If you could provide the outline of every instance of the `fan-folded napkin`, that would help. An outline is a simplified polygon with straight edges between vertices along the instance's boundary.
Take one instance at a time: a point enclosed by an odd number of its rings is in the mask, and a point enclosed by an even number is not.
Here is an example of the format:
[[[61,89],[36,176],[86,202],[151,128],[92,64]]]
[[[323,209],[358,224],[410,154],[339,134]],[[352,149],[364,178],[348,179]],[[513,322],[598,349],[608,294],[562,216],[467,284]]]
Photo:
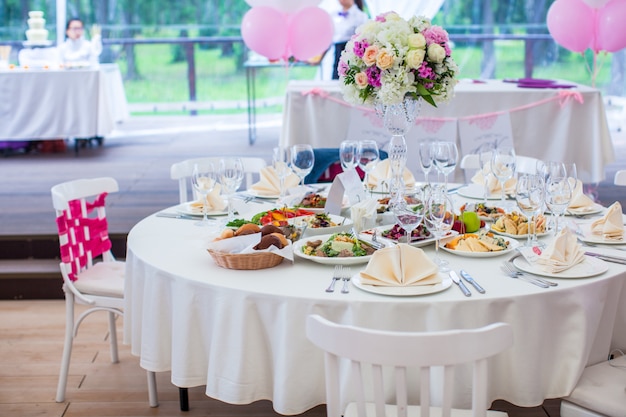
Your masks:
[[[207,207],[207,211],[223,211],[226,207],[226,203],[220,194],[221,192],[221,188],[220,184],[215,184],[215,186],[211,192],[206,196]],[[202,196],[199,196],[198,200],[190,204],[192,211],[196,212],[202,212],[203,208]]]
[[[584,260],[584,251],[578,243],[576,237],[572,233],[569,228],[563,228],[552,243],[544,250],[537,261],[547,273],[558,273],[568,269]]]
[[[251,186],[251,190],[255,191],[262,196],[274,196],[279,195],[281,191],[280,184],[280,180],[273,166],[269,166],[263,168],[260,172],[260,180]],[[287,189],[298,186],[300,179],[295,173],[291,172],[285,179],[284,186]]]
[[[406,244],[399,244],[392,247],[384,248],[374,252],[365,270],[360,273],[362,284],[378,286],[402,286],[425,285],[433,285],[441,282],[438,272],[438,268],[429,258],[422,249],[413,247]]]
[[[472,183],[478,184],[484,187],[485,185],[485,173],[487,177],[487,188],[490,194],[501,193],[501,184],[500,182],[491,171],[491,163],[487,162],[482,170],[478,170],[475,174],[471,179]],[[515,189],[517,181],[515,178],[507,179],[504,184],[505,190],[505,194],[511,195],[515,193]]]
[[[595,208],[595,204],[593,200],[584,194],[582,181],[579,181],[573,178],[569,178],[569,182],[572,189],[572,198],[567,210],[577,213],[582,213],[593,210]]]
[[[392,172],[390,161],[388,158],[377,163],[373,170],[368,174],[367,179],[367,183],[368,187],[373,188],[378,188],[380,184],[384,182],[389,183],[389,180],[393,177]],[[414,187],[416,182],[414,177],[412,173],[406,167],[403,172],[403,179],[406,187]]]
[[[601,236],[607,240],[622,240],[623,238],[624,228],[622,212],[622,208],[620,202],[617,201],[608,208],[607,212],[602,218],[597,220],[592,223],[591,228],[592,234]]]
[[[374,226],[376,224],[378,200],[370,198],[357,203],[350,208],[351,218],[355,227],[359,232],[363,230]]]

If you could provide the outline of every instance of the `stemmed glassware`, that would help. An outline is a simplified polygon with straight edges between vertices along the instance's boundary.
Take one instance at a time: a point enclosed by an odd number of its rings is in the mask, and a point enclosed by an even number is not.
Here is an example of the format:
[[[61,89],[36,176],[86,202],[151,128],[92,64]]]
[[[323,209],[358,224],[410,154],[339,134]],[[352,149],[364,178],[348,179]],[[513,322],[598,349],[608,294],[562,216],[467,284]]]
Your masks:
[[[213,190],[217,182],[217,173],[215,165],[212,163],[209,162],[205,163],[195,163],[192,171],[192,184],[196,192],[202,197],[203,209],[203,219],[195,224],[198,226],[202,226],[206,227],[210,225],[207,214],[207,197]]]
[[[228,211],[227,222],[234,220],[234,212],[232,202],[232,196],[238,189],[240,187],[244,177],[244,168],[241,158],[236,157],[220,158],[219,165],[219,179],[222,189],[222,193],[226,196],[227,202],[227,209]]]
[[[501,207],[505,207],[505,182],[513,177],[516,169],[516,154],[513,147],[501,146],[493,150],[491,162],[491,170],[494,176],[499,180],[501,188]]]
[[[449,272],[448,262],[439,257],[439,248],[441,239],[452,227],[454,216],[452,215],[453,205],[445,189],[433,189],[433,191],[428,199],[426,207],[427,213],[427,221],[434,228],[435,242],[435,255],[434,262],[438,265],[440,272]]]
[[[275,172],[279,179],[280,183],[280,200],[284,202],[285,192],[285,180],[291,172],[289,165],[290,162],[288,149],[280,147],[275,147],[277,148],[273,148],[273,162],[272,162]]]
[[[406,242],[404,243],[410,244],[412,240],[412,232],[417,228],[424,218],[425,212],[425,208],[423,204],[412,206],[407,205],[406,201],[403,200],[392,205],[391,210],[393,213],[396,221],[406,233]]]
[[[547,182],[545,188],[546,189],[545,200],[546,205],[551,212],[555,216],[554,231],[554,235],[556,236],[560,230],[559,223],[560,217],[564,214],[572,199],[573,192],[568,177],[550,177]]]
[[[359,141],[357,149],[357,157],[358,165],[365,173],[365,177],[364,182],[368,188],[369,174],[375,166],[379,159],[379,150],[377,142],[373,140],[363,140]],[[370,193],[372,191],[370,188]]]
[[[488,142],[480,146],[477,151],[481,172],[483,176],[484,189],[483,192],[483,203],[487,206],[487,198],[489,194],[489,176],[491,173],[490,165],[492,160],[495,146],[493,143]]]
[[[344,172],[351,170],[356,168],[358,160],[357,159],[357,154],[358,142],[351,140],[345,140],[340,143],[339,153],[341,165]]]
[[[532,247],[536,234],[536,223],[535,219],[536,215],[542,208],[544,204],[545,194],[545,185],[544,178],[538,174],[524,174],[518,178],[516,186],[516,201],[520,210],[528,219],[528,224],[527,241],[525,246]]]
[[[434,162],[434,158],[433,154],[434,152],[433,141],[426,141],[419,144],[419,153],[420,165],[421,169],[424,174],[426,183],[429,189],[430,187],[429,174],[433,166]]]
[[[448,180],[448,175],[455,170],[458,159],[458,150],[456,145],[454,142],[442,141],[438,141],[433,144],[433,158],[435,166],[440,173],[444,175],[445,186],[444,190],[447,190]]]
[[[300,179],[300,185],[304,187],[304,178],[312,171],[315,160],[314,152],[312,146],[307,144],[296,144],[291,149],[291,166],[293,171],[297,174]]]

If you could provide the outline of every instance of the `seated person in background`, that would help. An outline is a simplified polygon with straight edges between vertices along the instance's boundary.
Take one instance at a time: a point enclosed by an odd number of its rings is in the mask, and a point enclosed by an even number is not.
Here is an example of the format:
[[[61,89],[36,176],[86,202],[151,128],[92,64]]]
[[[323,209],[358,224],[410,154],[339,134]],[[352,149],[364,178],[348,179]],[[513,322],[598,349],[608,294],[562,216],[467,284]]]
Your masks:
[[[92,38],[91,42],[84,37],[84,24],[79,18],[71,18],[66,25],[66,34],[67,38],[65,42],[58,47],[60,62],[67,66],[82,66],[97,65],[99,56],[102,51],[102,47],[100,29],[97,25],[94,25],[92,31]]]

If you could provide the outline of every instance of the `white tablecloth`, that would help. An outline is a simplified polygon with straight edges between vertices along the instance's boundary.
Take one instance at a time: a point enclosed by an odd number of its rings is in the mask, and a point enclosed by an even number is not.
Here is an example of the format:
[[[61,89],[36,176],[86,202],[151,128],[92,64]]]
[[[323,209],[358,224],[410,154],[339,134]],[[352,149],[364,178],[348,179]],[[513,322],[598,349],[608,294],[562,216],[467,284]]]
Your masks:
[[[294,264],[287,261],[274,268],[254,271],[236,271],[217,267],[205,248],[209,238],[205,229],[195,226],[194,221],[152,217],[143,220],[132,229],[128,237],[124,338],[145,369],[158,372],[171,371],[172,382],[179,387],[206,385],[206,395],[229,403],[244,404],[263,399],[271,400],[276,411],[283,414],[297,414],[325,402],[323,355],[305,337],[305,316],[316,313],[335,321],[383,329],[421,331],[476,327],[499,321],[510,323],[514,331],[514,347],[490,361],[491,372],[488,395],[491,400],[503,399],[519,406],[537,406],[546,399],[568,395],[586,364],[604,361],[611,347],[626,347],[626,266],[610,263],[608,272],[593,278],[558,280],[559,287],[544,289],[506,277],[498,268],[504,257],[486,259],[468,258],[442,253],[456,271],[462,268],[474,275],[488,292],[465,297],[455,285],[437,294],[414,297],[390,297],[364,292],[353,286],[349,294],[325,292],[334,267],[297,259]],[[459,375],[455,401],[466,406],[469,375]],[[353,274],[361,270],[362,266],[352,266]],[[430,247],[425,249],[431,256],[434,250]]]
[[[56,70],[18,69],[0,71],[0,140],[28,140],[53,139],[74,137],[85,138],[98,136],[104,137],[111,133],[117,124],[128,118],[128,109],[121,76],[118,65],[101,65],[96,69]]]
[[[512,132],[517,154],[538,158],[576,163],[579,177],[586,182],[598,182],[604,179],[604,167],[614,161],[614,153],[601,94],[598,90],[580,84],[574,89],[538,89],[518,88],[516,84],[491,80],[484,83],[474,83],[462,82],[457,85],[454,98],[448,103],[435,108],[425,103],[421,107],[420,118],[456,118],[481,115],[494,112],[507,111],[555,97],[564,91],[579,91],[584,101],[582,105],[573,99],[562,106],[560,99],[526,109],[510,112]],[[338,148],[341,141],[347,138],[350,123],[359,123],[351,118],[365,117],[362,111],[353,111],[350,105],[342,101],[338,81],[291,81],[287,88],[283,117],[283,126],[280,139],[281,146],[307,142],[317,148]],[[407,133],[407,146],[417,146],[412,138],[416,133],[416,127]],[[302,94],[317,88],[328,94],[331,99],[315,94]]]

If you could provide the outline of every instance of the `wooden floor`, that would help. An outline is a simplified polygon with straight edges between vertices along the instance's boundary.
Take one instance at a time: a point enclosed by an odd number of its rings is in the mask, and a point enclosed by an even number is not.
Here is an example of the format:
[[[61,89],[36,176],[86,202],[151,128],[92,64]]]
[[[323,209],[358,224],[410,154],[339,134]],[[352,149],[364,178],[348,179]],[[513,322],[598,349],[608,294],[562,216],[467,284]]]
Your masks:
[[[194,416],[233,417],[252,415],[259,417],[277,417],[269,401],[262,401],[249,405],[231,405],[206,397],[202,387],[190,389],[190,412],[180,412],[178,400],[178,391],[169,381],[170,375],[166,372],[157,374],[157,383],[160,406],[151,409],[148,404],[145,371],[139,368],[138,359],[130,354],[129,347],[121,343],[122,319],[118,320],[118,326],[120,362],[115,364],[110,363],[107,320],[104,312],[89,316],[82,324],[73,351],[65,403],[55,403],[56,388],[64,334],[64,300],[19,300],[14,301],[0,301],[0,416],[44,417],[153,416]],[[518,408],[500,400],[492,408],[507,411],[511,417],[559,417],[559,400],[549,400],[540,407]],[[301,415],[305,417],[322,417],[327,415],[323,404]]]

